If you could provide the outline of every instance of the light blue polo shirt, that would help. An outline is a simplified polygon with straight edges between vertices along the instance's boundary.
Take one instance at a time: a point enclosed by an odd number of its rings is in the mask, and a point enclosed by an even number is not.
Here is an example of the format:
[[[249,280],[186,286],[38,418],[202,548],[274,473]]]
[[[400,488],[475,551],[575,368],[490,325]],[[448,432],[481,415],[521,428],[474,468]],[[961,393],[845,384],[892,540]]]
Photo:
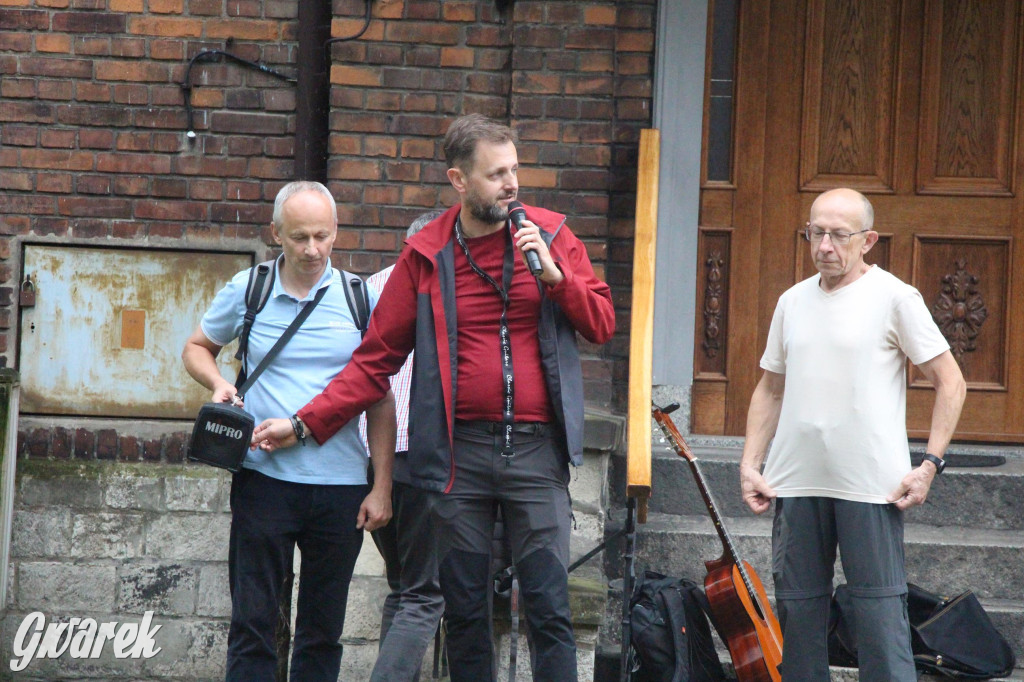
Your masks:
[[[284,291],[278,271],[270,297],[254,321],[250,334],[247,367],[251,373],[307,303],[311,302],[320,288],[329,287],[324,297],[296,333],[271,362],[245,395],[245,410],[254,416],[257,424],[267,418],[286,418],[293,414],[321,391],[347,364],[362,338],[349,309],[339,269],[327,268],[317,286],[301,301]],[[367,455],[359,436],[358,421],[354,419],[321,446],[308,437],[305,446],[299,444],[270,453],[250,450],[243,466],[284,481],[315,484],[366,484]],[[201,322],[201,331],[215,344],[225,346],[240,335],[246,308],[244,298],[250,270],[235,275],[217,295]],[[377,293],[369,287],[371,309],[377,304]]]

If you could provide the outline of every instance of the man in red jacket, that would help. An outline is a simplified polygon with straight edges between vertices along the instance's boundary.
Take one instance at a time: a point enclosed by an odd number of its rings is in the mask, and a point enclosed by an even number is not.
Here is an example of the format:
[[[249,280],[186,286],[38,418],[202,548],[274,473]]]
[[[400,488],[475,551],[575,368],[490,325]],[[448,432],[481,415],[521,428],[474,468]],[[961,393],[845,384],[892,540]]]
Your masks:
[[[591,343],[605,343],[614,332],[614,312],[608,286],[596,277],[583,244],[566,228],[563,215],[530,206],[518,232],[511,228],[508,207],[518,193],[518,161],[513,130],[477,114],[453,121],[444,140],[449,179],[461,201],[409,239],[374,311],[366,338],[346,368],[319,395],[289,419],[266,420],[255,429],[254,442],[267,451],[289,444],[308,433],[319,443],[380,398],[409,353],[416,350],[409,425],[409,464],[411,485],[436,493],[432,514],[439,527],[439,576],[446,603],[447,642],[452,682],[483,682],[496,679],[488,607],[491,546],[496,510],[500,506],[522,590],[533,647],[533,679],[560,682],[576,681],[576,653],[568,600],[567,574],[571,510],[568,464],[582,464],[583,382],[576,340],[577,331]],[[541,273],[532,276],[525,261],[530,250],[539,257]]]

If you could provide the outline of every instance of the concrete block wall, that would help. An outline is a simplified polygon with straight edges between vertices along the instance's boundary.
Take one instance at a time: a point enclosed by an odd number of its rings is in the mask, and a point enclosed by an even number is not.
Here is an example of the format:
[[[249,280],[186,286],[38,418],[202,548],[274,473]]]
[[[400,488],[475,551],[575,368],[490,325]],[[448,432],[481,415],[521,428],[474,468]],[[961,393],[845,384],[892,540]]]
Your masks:
[[[230,474],[193,463],[117,462],[21,458],[18,463],[8,597],[0,631],[0,651],[14,658],[18,630],[29,614],[41,612],[48,623],[90,618],[97,622],[140,623],[146,612],[152,612],[152,626],[161,626],[153,638],[162,651],[149,660],[117,659],[109,643],[97,660],[74,659],[70,655],[32,660],[17,680],[96,679],[144,679],[172,682],[222,679],[230,608],[227,578]],[[341,680],[367,680],[376,656],[381,608],[387,592],[383,562],[367,534],[352,583],[343,639],[344,651]],[[584,466],[574,471],[570,487],[576,524],[572,539],[573,558],[591,549],[603,536],[608,453],[591,444]],[[582,680],[592,679],[595,646],[603,601],[602,557],[598,555],[573,574],[591,585],[588,593],[574,596]],[[495,626],[504,667],[508,664],[508,620],[498,615]],[[529,679],[529,654],[522,648],[518,679]],[[12,676],[9,660],[0,660],[0,680]],[[429,673],[430,650],[423,664]]]

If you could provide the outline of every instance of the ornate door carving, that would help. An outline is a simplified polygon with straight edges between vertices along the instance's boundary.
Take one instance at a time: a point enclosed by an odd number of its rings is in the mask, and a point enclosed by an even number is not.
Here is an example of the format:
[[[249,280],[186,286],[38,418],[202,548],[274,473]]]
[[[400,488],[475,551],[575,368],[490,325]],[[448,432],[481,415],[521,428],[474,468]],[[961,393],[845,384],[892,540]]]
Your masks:
[[[760,375],[758,364],[776,300],[787,287],[814,272],[807,246],[797,235],[814,198],[823,190],[846,185],[864,192],[873,203],[881,239],[868,258],[918,288],[948,340],[969,384],[969,395],[956,437],[965,440],[1024,442],[1024,283],[1011,276],[1024,265],[1013,243],[1024,234],[1024,206],[1020,175],[1022,23],[1021,4],[1012,0],[774,0],[770,3],[740,3],[734,122],[735,168],[731,182],[705,181],[702,191],[702,226],[693,415],[695,431],[742,434],[750,395]],[[933,393],[926,380],[914,369],[909,370],[908,427],[916,438],[927,434]],[[705,263],[723,261],[713,282]],[[709,317],[709,301],[714,301],[713,330],[701,320]],[[714,358],[705,347],[717,343]]]

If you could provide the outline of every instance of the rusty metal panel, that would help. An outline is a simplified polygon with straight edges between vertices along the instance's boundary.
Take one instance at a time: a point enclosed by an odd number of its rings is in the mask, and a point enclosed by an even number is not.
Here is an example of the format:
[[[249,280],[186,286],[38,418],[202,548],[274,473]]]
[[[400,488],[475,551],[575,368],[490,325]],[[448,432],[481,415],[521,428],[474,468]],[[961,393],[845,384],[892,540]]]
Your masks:
[[[21,413],[115,417],[193,419],[198,406],[209,399],[209,392],[187,375],[180,358],[181,350],[217,291],[236,273],[252,264],[250,254],[163,250],[117,249],[27,244],[24,249],[24,275],[30,276],[36,288],[36,306],[22,309],[20,333]],[[234,342],[217,358],[223,375],[234,380]]]

